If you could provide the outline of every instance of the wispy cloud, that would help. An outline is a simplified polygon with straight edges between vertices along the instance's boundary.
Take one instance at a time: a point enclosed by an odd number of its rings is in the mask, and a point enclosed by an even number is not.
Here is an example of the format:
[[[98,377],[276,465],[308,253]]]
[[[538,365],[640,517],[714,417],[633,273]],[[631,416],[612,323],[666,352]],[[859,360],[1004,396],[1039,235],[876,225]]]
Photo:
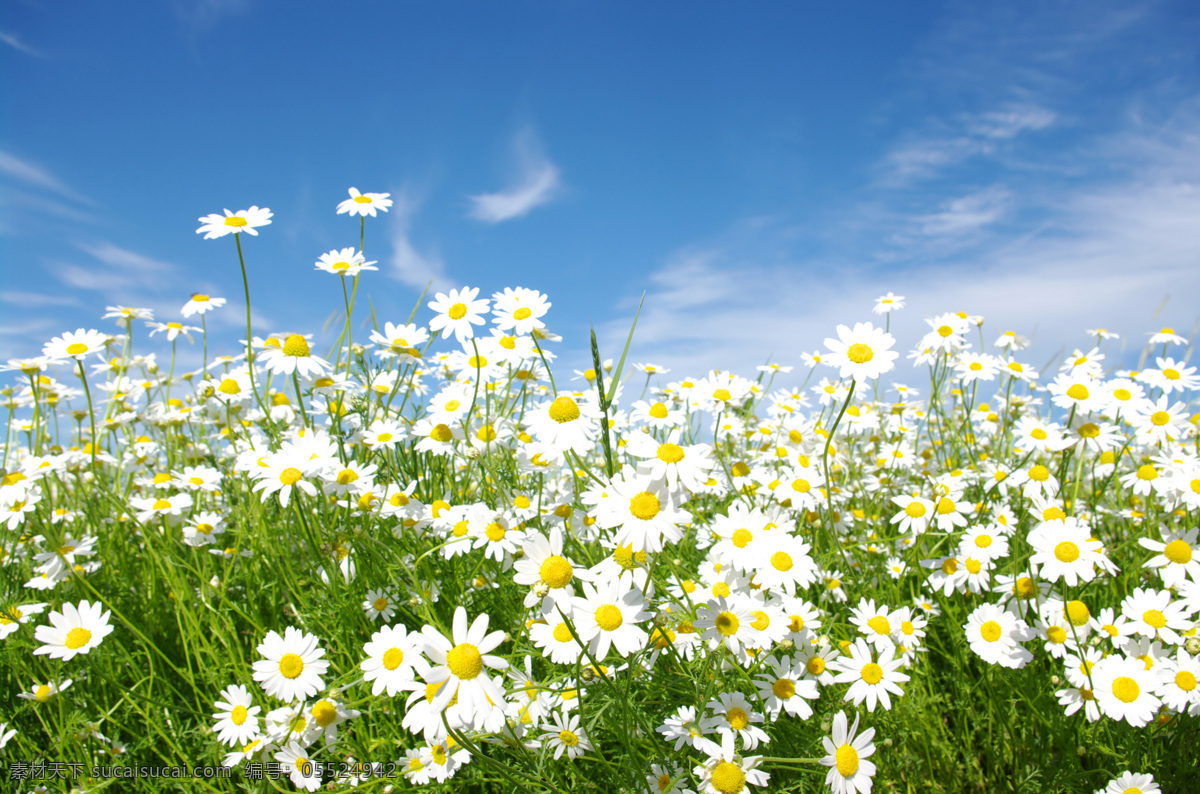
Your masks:
[[[1013,198],[1011,192],[999,186],[994,186],[989,188],[944,201],[936,212],[917,218],[922,233],[930,236],[953,235],[963,235],[977,230],[1001,219],[1011,204]]]
[[[470,213],[471,217],[489,223],[497,223],[522,217],[533,209],[554,199],[561,188],[560,170],[545,155],[535,132],[531,127],[524,127],[515,134],[512,142],[516,172],[508,187],[500,192],[469,196],[472,207]]]
[[[79,301],[76,297],[67,295],[53,295],[15,290],[0,291],[0,302],[8,303],[26,308],[41,308],[51,306],[70,306],[79,305]]]
[[[7,31],[0,31],[0,42],[1,42],[24,54],[40,58],[48,57],[44,52],[25,43],[18,35]]]
[[[91,206],[93,202],[41,167],[33,163],[15,156],[8,152],[0,150],[0,172],[7,176],[32,186],[48,190],[70,200]]]
[[[432,282],[431,289],[443,291],[452,288],[456,285],[446,277],[444,264],[437,252],[420,252],[410,238],[412,219],[423,202],[423,198],[410,186],[406,185],[392,196],[394,204],[390,212],[393,252],[391,260],[391,275],[402,283],[417,289],[423,289]]]
[[[228,18],[246,13],[251,7],[250,0],[173,0],[172,5],[178,18],[200,32],[205,32]]]

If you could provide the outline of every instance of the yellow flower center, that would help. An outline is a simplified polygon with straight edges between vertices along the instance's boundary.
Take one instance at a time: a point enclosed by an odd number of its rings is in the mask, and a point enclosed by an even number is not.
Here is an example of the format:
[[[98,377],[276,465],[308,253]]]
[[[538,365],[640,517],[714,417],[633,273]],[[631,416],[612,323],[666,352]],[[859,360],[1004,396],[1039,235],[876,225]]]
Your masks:
[[[452,674],[462,680],[471,680],[478,676],[483,668],[482,656],[476,646],[469,643],[463,643],[456,646],[447,653],[447,666]]]
[[[1088,399],[1089,395],[1088,389],[1083,384],[1074,384],[1066,390],[1066,395],[1075,400],[1080,400],[1080,401]]]
[[[279,474],[279,479],[282,484],[286,486],[292,485],[302,478],[302,474],[299,469],[292,467],[287,467]]]
[[[739,794],[745,787],[745,773],[739,766],[728,761],[721,761],[714,767],[711,778],[712,785],[721,794]]]
[[[824,658],[820,656],[814,656],[809,658],[805,665],[805,668],[808,673],[812,675],[821,675],[826,670],[826,663]]]
[[[1068,541],[1063,541],[1056,545],[1054,552],[1056,558],[1060,561],[1066,563],[1072,562],[1078,558],[1080,553],[1079,548],[1075,543]]]
[[[397,648],[390,648],[383,654],[382,661],[384,668],[390,671],[396,669],[402,664],[404,657],[403,649]]]
[[[685,457],[684,451],[680,446],[669,443],[665,443],[659,446],[657,453],[658,460],[668,463],[677,463]]]
[[[773,568],[784,573],[793,567],[793,561],[791,556],[785,552],[781,551],[777,551],[771,555],[770,561]]]
[[[598,627],[604,631],[614,631],[622,625],[623,621],[623,617],[619,608],[612,604],[603,604],[595,612],[595,619]]]
[[[1183,565],[1191,561],[1193,554],[1192,548],[1188,543],[1181,539],[1177,539],[1167,544],[1164,550],[1164,554],[1168,560],[1174,563]]]
[[[859,767],[859,757],[857,752],[854,747],[848,744],[844,744],[837,749],[835,756],[836,767],[839,773],[844,777],[849,777],[854,775]]]
[[[648,492],[641,492],[632,498],[630,504],[630,511],[634,517],[643,520],[649,520],[655,517],[660,511],[661,507],[657,496]]]
[[[882,616],[876,616],[867,621],[868,626],[878,634],[883,635],[887,635],[891,633],[890,624],[886,617]]]
[[[751,625],[756,630],[762,631],[768,628],[770,624],[770,617],[765,611],[759,610],[754,610],[751,614],[753,615],[754,619]]]
[[[551,419],[560,424],[573,421],[579,418],[580,412],[578,405],[572,398],[565,396],[560,396],[553,401],[550,406],[548,412]]]
[[[158,499],[153,503],[152,509],[158,511],[171,509],[172,505],[168,500],[164,499]]]
[[[1164,614],[1160,610],[1152,609],[1144,612],[1143,617],[1143,621],[1157,630],[1165,627],[1167,622]]]
[[[282,351],[284,355],[295,357],[307,357],[311,355],[308,343],[302,335],[298,334],[292,334],[287,338],[282,347]]]
[[[527,307],[520,307],[513,314],[514,319],[519,320],[525,320],[532,316],[532,311]]]
[[[719,388],[713,391],[713,399],[721,401],[729,401],[732,397],[731,393],[726,388]]]
[[[231,711],[230,716],[231,721],[236,725],[240,725],[244,724],[248,717],[248,711],[245,706],[238,705]]]
[[[734,545],[738,548],[744,548],[753,540],[753,536],[751,532],[744,528],[739,528],[732,534],[731,539]]]
[[[648,412],[651,417],[658,419],[663,419],[667,417],[668,413],[668,408],[663,402],[656,402],[652,405],[651,405]]]
[[[338,717],[337,709],[332,703],[327,700],[322,700],[313,706],[312,712],[313,718],[317,724],[324,728],[334,723]]]
[[[244,216],[235,215],[233,216],[229,216],[224,219],[224,225],[237,228],[248,226],[248,223]]]
[[[75,627],[68,632],[65,641],[66,647],[73,650],[77,650],[85,645],[90,641],[92,634],[90,631],[81,627]]]
[[[739,629],[740,623],[739,618],[734,613],[727,611],[720,612],[715,621],[715,626],[719,633],[726,637],[735,635]]]
[[[873,351],[868,345],[860,343],[855,343],[848,348],[846,352],[848,357],[853,363],[860,364],[866,363],[873,359]]]
[[[925,506],[920,502],[914,501],[905,507],[905,512],[909,517],[916,518],[923,517],[927,511]]]
[[[1048,468],[1040,464],[1039,464],[1032,467],[1029,472],[1029,478],[1039,482],[1046,482],[1050,475]]]
[[[743,730],[749,725],[749,718],[746,712],[742,708],[735,707],[728,710],[726,717],[731,727],[736,730]]]
[[[305,664],[302,658],[298,655],[294,653],[287,653],[282,656],[279,662],[279,669],[281,674],[288,679],[295,679],[304,671]]]
[[[1112,686],[1113,694],[1120,700],[1126,703],[1131,703],[1138,699],[1140,692],[1140,688],[1137,682],[1133,678],[1123,676],[1115,679]]]
[[[980,629],[980,633],[983,639],[989,642],[994,642],[998,640],[1002,633],[1002,627],[997,621],[989,620],[984,623]]]
[[[569,730],[563,730],[559,732],[560,741],[567,747],[573,747],[579,744],[579,738],[575,733]]]
[[[1175,677],[1175,684],[1182,690],[1188,692],[1195,691],[1197,684],[1197,680],[1195,675],[1189,671],[1184,670],[1177,673]]]
[[[1053,644],[1063,644],[1067,638],[1066,630],[1060,626],[1051,626],[1047,631],[1047,637]]]
[[[881,666],[874,663],[869,663],[862,668],[861,673],[862,680],[871,685],[877,684],[882,680],[883,674],[883,670]]]
[[[1084,602],[1077,600],[1072,600],[1067,605],[1066,611],[1069,618],[1073,625],[1078,626],[1086,625],[1090,618],[1090,611]]]
[[[453,433],[450,427],[445,424],[438,424],[430,431],[430,438],[438,442],[445,443],[450,441],[453,437]]]
[[[453,320],[459,320],[466,316],[468,310],[466,305],[462,303],[455,303],[448,309],[448,316]]]
[[[67,346],[66,351],[70,355],[80,355],[85,353],[89,350],[87,344],[77,343],[73,343]]]
[[[555,628],[553,632],[553,636],[555,640],[561,643],[571,642],[573,638],[569,628],[565,622],[560,622]]]

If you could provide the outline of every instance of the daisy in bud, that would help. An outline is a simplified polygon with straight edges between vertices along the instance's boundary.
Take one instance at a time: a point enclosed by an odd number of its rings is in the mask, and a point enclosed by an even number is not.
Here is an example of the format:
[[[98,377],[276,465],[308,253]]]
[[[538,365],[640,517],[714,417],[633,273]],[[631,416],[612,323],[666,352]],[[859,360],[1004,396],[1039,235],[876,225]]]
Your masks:
[[[857,713],[853,726],[848,728],[848,721],[845,712],[839,712],[834,718],[832,736],[821,739],[827,754],[819,760],[822,765],[830,767],[825,782],[835,794],[865,794],[871,791],[876,768],[872,762],[865,760],[875,753],[875,747],[871,741],[875,734],[873,727],[864,731],[856,737],[859,721]]]
[[[228,209],[224,210],[225,215],[211,214],[198,219],[202,225],[195,232],[199,234],[204,234],[204,239],[215,239],[231,233],[238,234],[242,232],[257,236],[257,227],[269,225],[273,214],[269,209],[253,206],[247,210],[240,210],[236,213],[232,213]]]
[[[257,652],[265,658],[254,663],[254,678],[263,688],[267,695],[286,702],[313,697],[324,687],[323,677],[330,663],[322,658],[326,651],[318,646],[318,638],[293,627],[287,627],[283,636],[271,630],[257,648]]]
[[[76,605],[64,604],[61,612],[52,612],[48,615],[51,625],[36,627],[33,639],[44,644],[33,651],[34,655],[47,655],[65,662],[80,654],[87,654],[101,642],[114,629],[108,624],[110,612],[103,611],[103,605],[99,603],[93,604],[85,600]]]
[[[432,704],[433,712],[440,712],[447,707],[452,699],[457,699],[458,713],[464,721],[478,728],[488,720],[493,710],[500,709],[505,700],[504,688],[501,677],[493,679],[485,670],[504,670],[509,666],[505,660],[489,653],[505,641],[506,635],[503,631],[487,633],[490,616],[481,613],[469,627],[466,609],[459,605],[453,615],[451,639],[447,639],[432,626],[425,625],[422,630],[426,646],[425,653],[432,663],[430,669],[423,674],[427,681],[441,683]]]

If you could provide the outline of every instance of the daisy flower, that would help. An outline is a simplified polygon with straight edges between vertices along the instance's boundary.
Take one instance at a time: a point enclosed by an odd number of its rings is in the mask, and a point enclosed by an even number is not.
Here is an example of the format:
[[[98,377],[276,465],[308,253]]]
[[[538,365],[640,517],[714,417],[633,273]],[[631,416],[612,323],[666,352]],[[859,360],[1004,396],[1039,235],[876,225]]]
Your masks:
[[[403,625],[381,627],[362,648],[367,657],[359,664],[365,682],[372,682],[372,696],[378,696],[385,691],[392,698],[400,691],[409,689],[409,685],[414,679],[414,672],[424,676],[428,669],[428,664],[421,655],[424,648],[421,636],[416,633],[408,633]]]
[[[244,745],[260,733],[258,715],[261,710],[260,706],[254,706],[250,692],[242,685],[231,685],[221,692],[220,699],[214,705],[219,711],[211,716],[217,721],[212,729],[218,733],[218,741],[229,746]]]
[[[808,719],[813,715],[813,709],[806,701],[819,699],[819,689],[816,681],[807,678],[805,662],[786,656],[778,660],[773,657],[768,659],[768,675],[759,677],[754,681],[765,710],[774,720],[782,711],[800,719]]]
[[[318,378],[333,369],[329,362],[312,354],[307,339],[301,334],[290,334],[281,346],[267,346],[261,360],[268,370],[273,373],[287,376],[296,373],[307,380]]]
[[[338,203],[337,214],[344,214],[377,217],[377,211],[387,211],[393,204],[389,193],[360,193],[356,188],[352,187],[348,190],[350,198]]]
[[[231,213],[228,209],[224,210],[225,215],[211,214],[198,219],[202,225],[195,231],[199,234],[204,233],[204,239],[215,239],[231,233],[236,233],[246,232],[254,236],[258,235],[256,228],[270,224],[273,214],[269,209],[253,206],[247,210],[240,210],[236,213]]]
[[[728,733],[722,736],[722,744],[718,747],[714,744],[708,751],[710,756],[704,764],[694,767],[693,772],[705,794],[739,794],[743,792],[750,792],[749,785],[766,786],[770,778],[769,774],[757,768],[761,763],[761,756],[743,758],[736,753],[733,735]]]
[[[874,712],[877,701],[882,702],[884,709],[891,710],[890,693],[900,695],[904,693],[896,683],[909,681],[909,676],[897,671],[904,661],[895,658],[896,648],[892,646],[885,649],[877,661],[873,660],[870,647],[861,637],[849,649],[849,655],[840,657],[832,666],[841,671],[834,679],[835,684],[853,682],[844,699],[859,705],[866,699],[868,711]]]
[[[1032,660],[1033,655],[1018,643],[1032,640],[1036,636],[1032,629],[1022,620],[994,604],[983,604],[972,612],[963,628],[972,651],[989,663],[1015,669],[1019,669]]]
[[[612,480],[595,512],[597,525],[603,529],[618,529],[611,540],[620,545],[631,544],[635,551],[657,552],[662,550],[666,542],[672,544],[683,538],[683,527],[692,521],[692,514],[676,507],[673,495],[668,491],[665,481],[655,481],[648,475],[637,473],[627,467]]]
[[[555,526],[551,530],[549,539],[539,533],[531,533],[525,540],[522,557],[515,562],[514,582],[531,588],[523,604],[528,610],[542,600],[543,614],[552,615],[558,605],[568,617],[571,613],[571,600],[575,593],[572,583],[575,579],[591,579],[589,572],[563,555],[563,533],[560,527]],[[548,592],[539,594],[538,584],[544,584]]]
[[[428,681],[442,683],[431,706],[435,712],[441,712],[456,696],[458,711],[463,720],[477,728],[481,727],[494,710],[505,701],[504,688],[499,678],[493,679],[484,669],[503,670],[509,666],[505,660],[489,653],[505,641],[506,633],[502,631],[486,633],[490,618],[487,614],[479,614],[469,628],[466,609],[458,605],[453,616],[451,638],[447,639],[432,626],[426,625],[422,630],[426,644],[425,653],[433,665],[423,676]]]
[[[375,261],[367,262],[363,253],[351,247],[338,250],[336,249],[321,255],[315,265],[315,269],[341,276],[357,276],[360,272],[368,270],[376,271]]]
[[[307,757],[307,753],[296,740],[292,740],[287,747],[275,752],[274,759],[281,767],[280,771],[289,775],[291,783],[297,788],[312,792],[317,791],[321,784],[321,765],[312,761]]]
[[[1088,525],[1073,516],[1060,520],[1044,522],[1029,533],[1028,542],[1035,549],[1030,563],[1039,566],[1041,577],[1051,582],[1063,578],[1068,586],[1076,587],[1080,580],[1091,581],[1096,575],[1095,565],[1101,559],[1102,543],[1092,537],[1092,530]]]
[[[856,714],[854,725],[848,728],[848,720],[844,711],[839,711],[834,719],[831,737],[822,737],[822,743],[827,754],[819,760],[822,765],[830,767],[825,782],[835,794],[866,794],[871,791],[876,768],[872,762],[865,760],[875,753],[875,747],[871,741],[875,734],[873,727],[864,731],[856,737],[860,716]]]
[[[329,662],[320,658],[325,655],[325,650],[318,647],[318,638],[293,627],[287,627],[283,637],[273,630],[268,633],[256,651],[265,658],[254,663],[254,679],[261,684],[267,695],[288,702],[313,696],[325,686],[321,676],[327,672]]]
[[[1180,632],[1187,630],[1193,626],[1188,619],[1189,609],[1181,602],[1172,600],[1170,591],[1135,588],[1132,594],[1124,599],[1121,606],[1122,615],[1130,621],[1135,634],[1144,636],[1150,639],[1159,639],[1170,645],[1177,645],[1183,642]]]
[[[601,415],[598,406],[584,395],[573,396],[560,393],[552,402],[536,407],[526,415],[525,420],[533,435],[541,442],[560,452],[569,450],[585,455],[593,446]]]
[[[1126,771],[1113,780],[1103,789],[1097,790],[1094,794],[1129,794],[1133,792],[1137,794],[1159,794],[1161,790],[1151,774],[1137,774]]]
[[[899,353],[890,349],[895,343],[894,337],[882,329],[874,328],[871,323],[856,323],[853,330],[842,324],[837,326],[838,339],[826,338],[825,345],[831,352],[825,358],[824,363],[840,368],[840,378],[853,377],[859,384],[894,369],[894,362]]]
[[[1200,716],[1200,689],[1197,685],[1200,678],[1200,658],[1193,657],[1182,647],[1178,649],[1176,657],[1164,660],[1163,664],[1156,666],[1154,671],[1158,679],[1158,687],[1155,694],[1161,698],[1164,704],[1177,713],[1187,713],[1193,716]]]
[[[73,358],[81,362],[85,356],[102,351],[110,340],[109,336],[96,330],[79,328],[74,332],[66,332],[61,336],[55,337],[43,346],[43,355],[50,359],[59,360]]]
[[[1145,568],[1157,568],[1165,587],[1177,588],[1190,576],[1195,581],[1200,581],[1200,559],[1195,553],[1200,529],[1193,528],[1182,532],[1162,531],[1163,541],[1158,541],[1144,537],[1138,539],[1139,545],[1158,554],[1143,564]]]
[[[665,479],[672,490],[681,484],[690,491],[697,491],[708,478],[709,471],[715,464],[709,453],[710,448],[707,444],[679,445],[683,429],[677,428],[670,431],[666,441],[660,443],[647,433],[634,433],[627,437],[626,452],[636,458],[641,459],[638,464],[639,469],[655,479]]]
[[[369,620],[381,619],[385,621],[390,620],[395,613],[396,599],[395,594],[382,589],[376,588],[368,591],[366,599],[363,603],[363,608]]]
[[[1094,694],[1102,712],[1110,718],[1118,721],[1123,719],[1134,728],[1144,727],[1153,719],[1162,701],[1153,694],[1159,683],[1141,659],[1111,655],[1098,662],[1092,670],[1092,681],[1095,687]]]
[[[434,300],[428,303],[428,307],[438,315],[429,322],[429,328],[434,334],[441,330],[443,339],[449,338],[452,333],[459,343],[465,346],[474,335],[472,325],[485,325],[483,314],[488,313],[490,302],[486,299],[475,300],[479,292],[479,288],[465,288],[461,290],[453,289],[448,294],[437,292]]]
[[[722,736],[722,741],[727,736],[742,739],[744,749],[751,750],[762,744],[770,743],[770,737],[757,725],[764,722],[764,715],[755,712],[746,697],[738,691],[731,693],[719,693],[718,698],[709,702],[705,708],[714,711],[714,716],[703,721],[703,728],[707,731],[714,730]]]
[[[40,703],[46,702],[52,697],[67,689],[73,683],[73,679],[67,679],[59,683],[52,682],[40,684],[35,681],[29,690],[18,693],[18,697]]]
[[[558,760],[565,753],[569,760],[573,760],[580,755],[594,748],[591,744],[586,734],[580,726],[580,716],[576,714],[571,714],[568,719],[563,713],[555,712],[553,716],[553,726],[546,726],[546,745],[554,750],[554,759]]]
[[[30,618],[42,612],[47,607],[47,603],[30,603],[32,604],[15,605],[0,611],[0,639],[6,638],[17,631],[20,625],[28,622]]]
[[[575,628],[580,640],[588,645],[589,652],[595,660],[602,661],[608,654],[610,647],[615,646],[618,654],[625,657],[639,650],[646,644],[648,634],[634,625],[651,619],[653,615],[645,610],[645,603],[641,590],[624,588],[617,580],[597,588],[590,583],[583,584],[585,596],[573,598],[572,612]]]
[[[227,299],[219,297],[212,297],[206,294],[200,293],[193,293],[190,299],[180,310],[181,315],[186,318],[198,314],[202,315],[214,309],[225,305]]]
[[[873,309],[873,313],[880,315],[888,314],[892,311],[904,308],[905,297],[896,295],[890,291],[885,295],[877,298]]]
[[[51,625],[36,627],[33,639],[44,644],[33,651],[34,655],[48,655],[52,658],[68,661],[78,654],[87,654],[101,642],[114,629],[108,624],[110,612],[104,611],[101,603],[93,604],[85,600],[76,605],[64,604],[61,612],[52,612],[48,615]]]
[[[381,358],[399,357],[399,362],[404,363],[422,358],[420,349],[429,339],[428,329],[412,324],[397,325],[386,321],[383,333],[375,330],[371,331],[370,338],[380,349],[379,354]]]
[[[700,606],[706,611],[693,622],[696,631],[702,632],[702,639],[709,642],[711,647],[716,648],[722,642],[731,653],[738,654],[744,645],[753,638],[751,625],[753,620],[749,610],[741,600],[727,600],[725,596],[720,596],[716,599]]]

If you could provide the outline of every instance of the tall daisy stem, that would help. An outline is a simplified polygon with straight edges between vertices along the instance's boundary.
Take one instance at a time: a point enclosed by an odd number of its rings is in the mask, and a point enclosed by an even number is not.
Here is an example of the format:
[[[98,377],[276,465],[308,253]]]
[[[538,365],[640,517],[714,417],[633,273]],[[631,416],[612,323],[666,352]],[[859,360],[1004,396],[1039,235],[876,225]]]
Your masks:
[[[246,309],[247,328],[246,343],[246,354],[250,383],[257,402],[264,415],[264,419],[269,422],[269,412],[257,387],[255,377],[254,357],[252,337],[250,292],[248,285],[248,280],[240,238],[240,233],[235,233],[234,236],[237,248],[243,281]]]
[[[844,547],[837,536],[835,529],[830,522],[833,515],[832,484],[829,471],[829,451],[836,431],[853,397],[857,381],[852,380],[848,394],[828,434],[822,453],[822,461],[824,473],[827,502],[826,527],[835,546],[840,551],[844,561],[848,567],[849,563]]]
[[[81,379],[83,383],[85,393],[88,405],[88,411],[90,423],[91,435],[90,448],[91,446],[91,465],[94,471],[96,460],[96,452],[98,441],[96,435],[94,410],[89,388],[86,377],[86,373],[82,358],[78,358],[77,363]]]

